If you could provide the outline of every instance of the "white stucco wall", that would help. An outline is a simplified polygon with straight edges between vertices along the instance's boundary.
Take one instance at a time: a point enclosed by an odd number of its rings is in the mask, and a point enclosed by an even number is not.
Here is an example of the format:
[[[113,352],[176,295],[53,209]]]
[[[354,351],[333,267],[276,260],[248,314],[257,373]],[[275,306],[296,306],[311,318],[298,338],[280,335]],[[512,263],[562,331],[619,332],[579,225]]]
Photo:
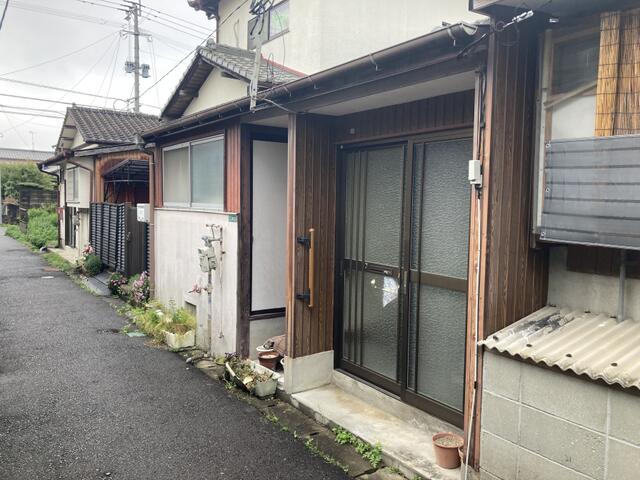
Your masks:
[[[399,2],[390,2],[386,0],[290,0],[290,20],[289,33],[263,44],[263,53],[265,57],[273,56],[273,60],[308,74],[328,68],[364,55],[425,34],[441,25],[442,21],[454,23],[460,20],[472,21],[483,17],[468,11],[468,0],[406,0]],[[220,29],[218,39],[220,43],[247,48],[247,24],[250,17],[247,6],[243,6],[226,20]],[[220,18],[225,19],[241,4],[243,0],[223,0],[220,5]]]
[[[566,247],[551,247],[550,257],[548,302],[554,305],[579,309],[589,310],[595,313],[606,313],[615,316],[618,308],[618,288],[619,282],[618,277],[571,272],[566,270],[566,259],[567,251]],[[640,280],[627,278],[625,292],[625,316],[640,321]]]
[[[196,306],[198,323],[196,333],[196,341],[199,346],[216,354],[235,351],[236,346],[237,294],[237,279],[238,267],[237,250],[238,230],[235,215],[231,214],[189,210],[171,209],[155,209],[155,297],[165,305],[172,301],[180,308],[187,302]],[[224,254],[220,255],[219,246],[215,246],[219,256],[219,268],[213,273],[212,320],[208,325],[208,296],[206,291],[199,293],[188,293],[196,283],[202,287],[207,286],[207,275],[199,269],[198,248],[205,247],[201,237],[205,235],[211,235],[211,230],[206,227],[207,224],[217,224],[223,227],[223,248]]]
[[[209,75],[207,79],[198,92],[198,96],[191,101],[183,115],[188,115],[233,100],[245,97],[247,94],[247,83],[243,81],[222,76],[222,70],[215,68]]]

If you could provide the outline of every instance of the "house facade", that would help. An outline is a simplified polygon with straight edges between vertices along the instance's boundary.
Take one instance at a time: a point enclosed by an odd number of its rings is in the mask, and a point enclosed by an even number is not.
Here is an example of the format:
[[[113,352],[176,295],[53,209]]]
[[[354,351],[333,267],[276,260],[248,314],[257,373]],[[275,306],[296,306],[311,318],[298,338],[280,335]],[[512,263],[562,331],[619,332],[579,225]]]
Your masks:
[[[58,206],[60,229],[60,246],[72,261],[80,259],[84,248],[90,244],[90,204],[94,202],[121,203],[148,203],[148,163],[152,157],[149,153],[140,150],[136,143],[135,137],[138,132],[159,124],[158,118],[150,115],[94,108],[79,107],[73,106],[67,110],[54,156],[41,163],[40,168],[49,172],[55,172],[59,178],[59,201]]]
[[[151,165],[152,278],[157,298],[191,307],[198,317],[197,343],[219,355],[234,350],[247,357],[267,338],[285,334],[284,389],[292,402],[350,430],[371,443],[384,439],[383,449],[407,474],[439,479],[475,475],[474,470],[446,471],[435,466],[430,444],[433,433],[445,430],[464,434],[469,464],[487,478],[635,478],[636,465],[619,459],[638,458],[634,424],[637,414],[637,318],[633,264],[611,249],[636,250],[633,214],[619,216],[587,204],[600,197],[603,203],[638,201],[635,190],[616,191],[615,175],[595,197],[557,189],[598,183],[610,151],[628,150],[628,145],[580,144],[587,137],[632,137],[634,82],[603,86],[601,78],[624,79],[633,54],[626,46],[637,30],[633,12],[620,13],[617,42],[602,39],[611,14],[594,2],[537,2],[526,10],[514,1],[479,1],[470,6],[491,20],[478,23],[455,22],[376,52],[363,47],[362,56],[345,63],[281,66],[265,49],[281,37],[266,40],[256,107],[246,95],[249,75],[242,59],[240,25],[251,26],[251,19],[221,24],[220,42],[229,26],[240,47],[209,45],[201,50],[167,106],[169,121],[142,134],[157,158]],[[603,366],[584,353],[612,351],[603,328],[618,327],[609,340],[628,336],[627,349]],[[614,75],[600,73],[603,46],[618,45],[620,64]],[[235,2],[192,1],[222,21],[228,17]],[[202,236],[213,240],[216,269],[201,269]],[[626,305],[619,319],[607,319],[619,311],[621,276]],[[597,165],[574,163],[585,159],[575,153],[591,152]],[[278,81],[274,72],[279,69],[298,78]],[[588,418],[591,406],[598,409],[598,425]],[[569,178],[573,171],[583,172],[589,178]],[[237,82],[226,92],[221,79]],[[575,438],[584,438],[586,447],[575,447]],[[294,1],[290,1],[291,32],[293,28]],[[201,91],[220,104],[209,105]],[[598,91],[616,101],[598,100]]]

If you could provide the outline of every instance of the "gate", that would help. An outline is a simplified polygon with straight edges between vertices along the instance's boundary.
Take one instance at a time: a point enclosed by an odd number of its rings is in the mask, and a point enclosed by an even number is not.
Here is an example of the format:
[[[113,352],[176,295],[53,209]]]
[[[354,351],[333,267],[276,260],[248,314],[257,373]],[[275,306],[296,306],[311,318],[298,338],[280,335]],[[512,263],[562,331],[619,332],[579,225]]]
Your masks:
[[[147,223],[137,222],[136,207],[128,204],[93,203],[90,206],[90,241],[96,253],[105,265],[127,276],[137,274],[147,269]]]

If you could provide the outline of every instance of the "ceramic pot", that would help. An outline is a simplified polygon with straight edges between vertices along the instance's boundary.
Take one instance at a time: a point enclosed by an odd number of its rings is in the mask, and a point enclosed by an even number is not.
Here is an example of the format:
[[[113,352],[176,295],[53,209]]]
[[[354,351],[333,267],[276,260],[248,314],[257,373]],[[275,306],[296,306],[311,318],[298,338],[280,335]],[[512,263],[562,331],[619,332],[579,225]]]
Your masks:
[[[442,432],[433,436],[432,438],[437,464],[441,467],[447,469],[454,469],[459,467],[461,462],[458,449],[463,446],[464,441],[462,437],[452,432]]]
[[[258,357],[260,365],[271,370],[275,371],[279,357],[280,355],[275,350],[270,351],[258,352]]]

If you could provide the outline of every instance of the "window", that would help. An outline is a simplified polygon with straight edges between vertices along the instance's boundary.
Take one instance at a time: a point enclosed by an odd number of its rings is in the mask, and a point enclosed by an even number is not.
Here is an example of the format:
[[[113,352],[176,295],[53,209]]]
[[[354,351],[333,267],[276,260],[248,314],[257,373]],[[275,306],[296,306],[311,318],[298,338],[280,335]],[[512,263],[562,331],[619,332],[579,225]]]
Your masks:
[[[570,41],[566,41],[556,44],[553,53],[552,88],[553,94],[559,94],[566,93],[591,84],[595,84],[597,80],[598,64],[600,45],[599,34],[588,36],[588,37]]]
[[[270,8],[264,16],[263,21],[257,24],[258,17],[252,18],[248,23],[248,48],[253,50],[256,46],[256,40],[259,35],[263,43],[286,33],[289,31],[289,1],[285,0]]]
[[[65,184],[66,192],[66,200],[69,202],[78,202],[78,167],[73,168],[67,168],[66,172],[67,176]]]
[[[164,204],[168,206],[182,206],[220,210],[224,209],[224,137],[220,137],[182,144],[163,149],[163,196]]]

